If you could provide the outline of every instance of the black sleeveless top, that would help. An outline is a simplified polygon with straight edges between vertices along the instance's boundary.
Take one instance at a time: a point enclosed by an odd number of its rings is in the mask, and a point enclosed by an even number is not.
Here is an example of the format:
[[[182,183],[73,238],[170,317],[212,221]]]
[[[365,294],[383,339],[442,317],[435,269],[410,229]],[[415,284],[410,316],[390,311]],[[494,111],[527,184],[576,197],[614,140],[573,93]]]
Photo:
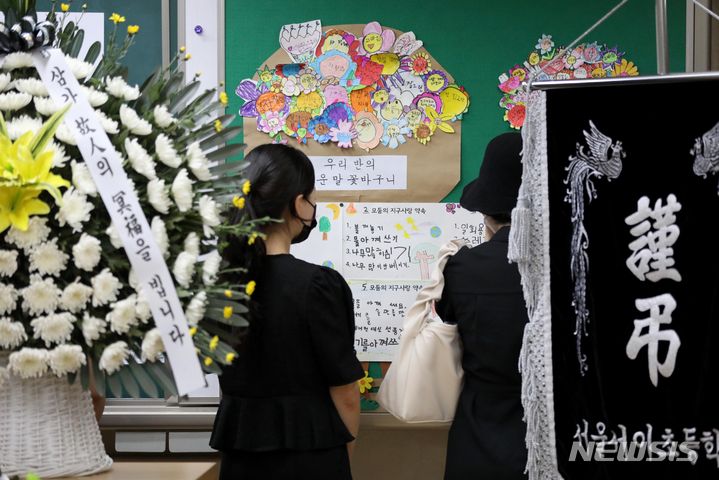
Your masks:
[[[233,366],[225,369],[219,380],[223,394],[209,445],[220,451],[236,450],[255,451],[327,449],[345,444],[353,439],[340,417],[329,395],[329,387],[349,384],[362,378],[364,373],[354,351],[354,317],[351,291],[343,278],[333,270],[304,262],[288,254],[267,256],[254,296],[260,305],[261,315],[251,325]]]

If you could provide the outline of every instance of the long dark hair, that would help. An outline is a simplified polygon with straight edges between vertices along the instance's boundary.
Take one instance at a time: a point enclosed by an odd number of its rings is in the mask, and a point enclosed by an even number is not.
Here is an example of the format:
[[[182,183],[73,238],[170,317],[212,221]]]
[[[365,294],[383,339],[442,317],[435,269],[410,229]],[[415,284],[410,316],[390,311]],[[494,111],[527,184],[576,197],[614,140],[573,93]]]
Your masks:
[[[290,146],[279,144],[265,144],[255,148],[244,157],[249,164],[246,171],[246,178],[250,181],[251,191],[245,198],[245,205],[243,209],[236,208],[230,220],[233,223],[239,223],[243,218],[255,220],[264,218],[281,219],[286,209],[289,208],[291,214],[296,215],[294,202],[298,195],[309,196],[314,189],[315,181],[314,169],[310,160],[304,153]],[[239,274],[238,280],[242,283],[256,279],[261,270],[266,251],[265,244],[261,237],[256,237],[251,244],[248,237],[233,237],[223,251],[223,256],[233,268],[245,268],[246,273]]]

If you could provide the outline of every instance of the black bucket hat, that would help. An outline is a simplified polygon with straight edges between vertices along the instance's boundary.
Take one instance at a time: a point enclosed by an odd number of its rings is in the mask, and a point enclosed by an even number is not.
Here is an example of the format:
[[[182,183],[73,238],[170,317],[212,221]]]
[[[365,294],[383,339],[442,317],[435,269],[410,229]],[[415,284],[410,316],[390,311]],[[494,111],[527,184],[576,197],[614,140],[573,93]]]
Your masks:
[[[522,166],[521,159],[522,139],[520,134],[512,132],[502,134],[492,139],[487,146],[478,178],[466,185],[461,196],[460,205],[467,210],[480,212],[487,215],[510,215],[517,202],[518,192],[522,177]]]

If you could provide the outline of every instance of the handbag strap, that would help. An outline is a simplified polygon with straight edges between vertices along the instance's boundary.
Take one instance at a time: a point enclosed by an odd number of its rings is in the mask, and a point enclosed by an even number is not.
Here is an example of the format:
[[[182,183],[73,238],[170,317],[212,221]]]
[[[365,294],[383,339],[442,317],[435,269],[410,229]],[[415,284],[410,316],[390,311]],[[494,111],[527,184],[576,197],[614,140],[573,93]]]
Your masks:
[[[439,258],[431,275],[430,283],[423,287],[418,294],[415,302],[406,314],[405,321],[403,327],[403,337],[411,338],[415,336],[419,333],[429,317],[432,307],[432,303],[441,299],[445,281],[443,271],[446,264],[450,257],[458,252],[466,243],[462,240],[452,240],[441,247],[438,254]]]

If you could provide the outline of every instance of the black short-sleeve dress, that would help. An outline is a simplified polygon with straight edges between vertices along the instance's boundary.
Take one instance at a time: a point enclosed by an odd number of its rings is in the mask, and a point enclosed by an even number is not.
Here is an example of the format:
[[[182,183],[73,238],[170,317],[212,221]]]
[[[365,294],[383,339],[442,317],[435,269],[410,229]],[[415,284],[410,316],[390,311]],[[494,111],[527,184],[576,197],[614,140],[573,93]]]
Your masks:
[[[311,472],[313,479],[351,479],[346,446],[353,438],[341,419],[329,395],[329,387],[349,384],[362,378],[364,373],[356,357],[354,346],[354,317],[351,291],[342,277],[333,270],[304,262],[288,254],[267,256],[254,295],[260,306],[259,318],[254,319],[233,366],[226,369],[220,379],[223,394],[210,443],[212,447],[223,452],[220,479],[301,479]]]

